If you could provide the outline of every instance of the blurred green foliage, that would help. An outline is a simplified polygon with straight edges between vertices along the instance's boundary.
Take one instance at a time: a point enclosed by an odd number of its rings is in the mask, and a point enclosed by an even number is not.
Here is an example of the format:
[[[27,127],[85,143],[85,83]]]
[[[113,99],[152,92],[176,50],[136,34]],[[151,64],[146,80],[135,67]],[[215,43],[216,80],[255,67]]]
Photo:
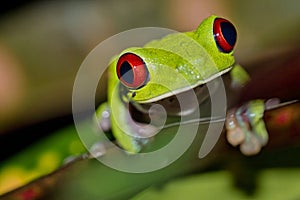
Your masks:
[[[211,199],[234,200],[248,200],[252,199],[263,200],[280,200],[284,199],[289,200],[300,199],[300,193],[299,189],[300,179],[300,169],[296,168],[297,169],[273,169],[265,170],[259,173],[258,191],[252,195],[247,195],[240,190],[232,186],[232,178],[228,172],[224,171],[209,173],[195,175],[172,181],[171,183],[165,185],[160,188],[155,187],[151,187],[142,192],[132,199],[137,200],[172,199],[189,199],[193,200],[200,199]]]

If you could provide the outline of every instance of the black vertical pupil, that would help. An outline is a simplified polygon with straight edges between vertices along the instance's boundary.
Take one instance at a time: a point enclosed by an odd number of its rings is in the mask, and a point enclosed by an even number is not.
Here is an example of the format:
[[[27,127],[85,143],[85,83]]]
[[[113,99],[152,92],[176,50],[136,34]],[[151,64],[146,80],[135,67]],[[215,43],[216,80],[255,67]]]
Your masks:
[[[229,45],[234,46],[236,41],[236,35],[237,37],[236,31],[234,27],[231,23],[227,22],[222,22],[220,26],[221,26],[221,29],[224,37]]]
[[[134,76],[131,65],[126,61],[124,61],[121,66],[120,71],[121,78],[126,82],[130,84],[132,84],[134,81]]]

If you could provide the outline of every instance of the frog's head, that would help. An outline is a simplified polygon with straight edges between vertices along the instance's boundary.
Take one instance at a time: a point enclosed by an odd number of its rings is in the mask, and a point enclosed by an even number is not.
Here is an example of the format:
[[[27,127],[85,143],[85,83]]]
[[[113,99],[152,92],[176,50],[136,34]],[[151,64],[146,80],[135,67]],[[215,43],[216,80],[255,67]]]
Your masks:
[[[171,34],[159,40],[148,43],[145,47],[139,48],[130,48],[123,51],[116,61],[116,69],[117,75],[120,81],[128,90],[127,97],[132,100],[138,103],[152,103],[172,96],[200,86],[230,70],[234,63],[233,50],[236,39],[236,31],[233,25],[225,19],[214,16],[211,16],[204,20],[195,31],[186,33]]]

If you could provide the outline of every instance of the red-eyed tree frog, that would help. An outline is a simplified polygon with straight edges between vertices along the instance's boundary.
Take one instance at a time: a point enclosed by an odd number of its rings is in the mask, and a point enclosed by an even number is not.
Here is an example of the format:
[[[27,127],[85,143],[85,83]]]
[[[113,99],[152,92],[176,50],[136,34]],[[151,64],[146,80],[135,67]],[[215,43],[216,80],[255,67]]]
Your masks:
[[[118,144],[124,149],[129,152],[135,153],[140,152],[150,139],[149,139],[154,130],[149,126],[142,128],[135,126],[135,123],[145,124],[150,121],[148,117],[150,113],[149,108],[154,104],[162,105],[166,111],[168,118],[192,114],[197,107],[208,98],[208,94],[203,85],[232,70],[233,80],[234,84],[243,84],[248,81],[249,77],[241,67],[235,64],[233,53],[237,38],[237,32],[233,24],[229,21],[223,18],[212,15],[204,20],[195,31],[183,33],[176,33],[168,35],[158,40],[151,41],[143,47],[134,47],[126,49],[113,59],[108,70],[109,75],[108,90],[108,101],[100,106],[97,111],[97,120],[103,130],[111,130]],[[262,118],[265,108],[263,100],[257,100],[248,103],[233,112],[229,112],[227,118],[226,127],[228,131],[228,140],[232,145],[236,145],[240,144],[241,150],[244,154],[249,155],[258,153],[268,140],[268,135]],[[197,105],[192,103],[181,107],[173,94],[184,95],[191,89],[195,91],[198,101]]]

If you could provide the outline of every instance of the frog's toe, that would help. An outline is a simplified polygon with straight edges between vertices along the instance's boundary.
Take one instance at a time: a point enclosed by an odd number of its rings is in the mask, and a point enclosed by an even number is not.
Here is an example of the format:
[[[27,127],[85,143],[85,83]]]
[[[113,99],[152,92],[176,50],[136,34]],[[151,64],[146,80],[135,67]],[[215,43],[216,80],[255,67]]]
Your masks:
[[[232,146],[236,146],[242,143],[243,143],[244,139],[245,139],[245,135],[243,131],[238,127],[235,127],[237,128],[227,131],[227,140]]]
[[[111,128],[111,124],[110,119],[105,118],[101,118],[103,119],[99,121],[98,124],[101,129],[105,132],[109,131]]]
[[[102,131],[106,132],[110,131],[111,127],[111,118],[110,120],[111,115],[110,110],[107,104],[108,103],[104,103],[100,105],[96,112],[95,120],[96,120],[98,126]]]
[[[250,133],[247,137],[247,141],[246,139],[240,146],[240,150],[244,155],[248,155],[249,156],[258,154],[261,151],[262,145],[259,140],[255,135],[251,134]]]
[[[225,124],[227,132],[226,134],[227,140],[231,145],[236,146],[240,144],[244,141],[245,137],[245,133],[244,132],[240,127],[235,117],[235,111],[231,110],[230,110],[227,115]]]
[[[106,153],[107,148],[107,144],[104,142],[96,142],[90,149],[90,153],[91,157],[96,158],[102,156]]]

